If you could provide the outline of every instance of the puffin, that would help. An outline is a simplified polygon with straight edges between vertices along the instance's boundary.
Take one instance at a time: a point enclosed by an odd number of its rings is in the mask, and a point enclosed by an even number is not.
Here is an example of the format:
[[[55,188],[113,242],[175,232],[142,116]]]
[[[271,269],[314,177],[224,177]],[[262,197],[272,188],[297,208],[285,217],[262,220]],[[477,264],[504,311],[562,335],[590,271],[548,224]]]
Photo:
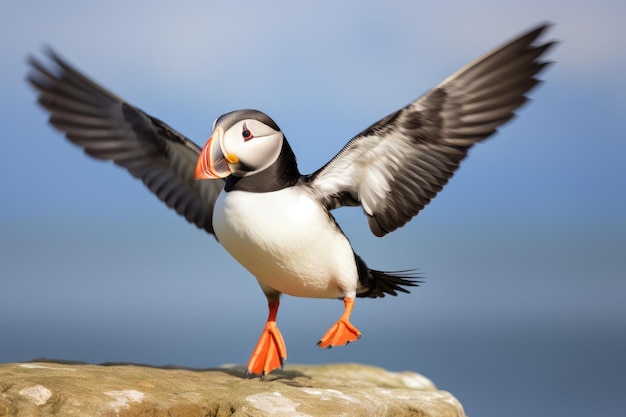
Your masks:
[[[422,283],[422,277],[413,270],[383,271],[370,268],[355,251],[330,211],[345,206],[361,206],[373,235],[382,237],[406,224],[432,200],[454,174],[472,146],[494,134],[527,100],[527,93],[540,82],[536,76],[551,63],[541,58],[555,43],[537,41],[549,25],[543,24],[479,57],[406,106],[386,116],[352,138],[330,161],[311,174],[301,174],[292,148],[276,122],[260,110],[246,109],[233,111],[216,118],[208,141],[203,147],[89,79],[48,47],[46,54],[49,64],[30,56],[28,80],[38,94],[38,103],[50,113],[49,123],[92,158],[112,161],[138,179],[167,206],[203,231],[213,235],[227,252],[255,277],[268,302],[269,317],[247,364],[246,376],[263,376],[284,366],[287,356],[286,345],[276,323],[281,295],[343,300],[343,313],[316,344],[324,349],[356,342],[362,335],[350,318],[357,298],[394,296]]]

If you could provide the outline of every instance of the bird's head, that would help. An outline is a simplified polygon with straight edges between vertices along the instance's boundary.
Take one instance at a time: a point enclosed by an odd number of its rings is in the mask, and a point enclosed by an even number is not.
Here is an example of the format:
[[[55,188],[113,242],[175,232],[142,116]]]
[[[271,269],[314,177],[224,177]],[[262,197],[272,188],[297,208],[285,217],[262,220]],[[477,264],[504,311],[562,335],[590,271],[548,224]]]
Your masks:
[[[260,111],[247,109],[234,111],[221,116],[215,121],[212,134],[200,153],[195,172],[195,180],[223,178],[232,175],[239,177],[243,177],[254,174],[267,168],[275,162],[279,155],[283,146],[284,136],[280,129],[270,117]]]

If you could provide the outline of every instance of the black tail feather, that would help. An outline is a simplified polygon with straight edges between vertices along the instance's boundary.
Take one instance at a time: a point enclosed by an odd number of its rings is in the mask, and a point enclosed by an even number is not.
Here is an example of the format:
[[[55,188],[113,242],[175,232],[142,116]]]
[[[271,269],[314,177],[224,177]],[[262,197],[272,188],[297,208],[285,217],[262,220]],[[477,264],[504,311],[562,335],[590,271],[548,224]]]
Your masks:
[[[411,270],[390,271],[388,272],[375,270],[368,268],[358,255],[355,255],[359,276],[359,286],[357,290],[357,297],[367,297],[372,298],[383,297],[387,294],[394,296],[398,295],[398,292],[407,293],[411,292],[405,287],[416,287],[424,282],[424,277],[420,276],[415,269]]]

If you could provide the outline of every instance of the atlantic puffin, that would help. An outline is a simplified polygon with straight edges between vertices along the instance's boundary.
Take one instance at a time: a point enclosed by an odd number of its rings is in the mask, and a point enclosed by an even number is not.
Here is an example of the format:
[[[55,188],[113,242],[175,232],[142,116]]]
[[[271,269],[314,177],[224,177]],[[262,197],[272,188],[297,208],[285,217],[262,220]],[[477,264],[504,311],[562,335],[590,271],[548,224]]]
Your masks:
[[[47,54],[53,65],[47,66],[31,56],[28,80],[38,92],[38,101],[50,114],[49,122],[93,158],[113,161],[145,184],[157,197],[189,222],[215,236],[224,248],[256,278],[268,301],[269,313],[266,325],[247,365],[247,375],[263,376],[284,365],[287,355],[285,343],[276,323],[281,294],[314,298],[336,298],[344,301],[343,315],[319,340],[318,347],[328,348],[358,341],[362,333],[349,321],[357,297],[381,297],[404,292],[420,283],[420,277],[411,271],[385,272],[369,268],[355,252],[330,211],[343,206],[361,206],[373,235],[381,237],[406,224],[432,200],[456,171],[472,146],[492,135],[527,100],[526,93],[538,83],[537,74],[550,63],[539,59],[555,42],[535,43],[548,26],[542,25],[476,59],[403,108],[378,121],[355,136],[325,166],[306,176],[299,172],[295,156],[283,132],[269,116],[257,110],[245,109],[224,114],[215,121],[209,140],[202,148],[163,122],[151,116],[98,85],[48,49]]]

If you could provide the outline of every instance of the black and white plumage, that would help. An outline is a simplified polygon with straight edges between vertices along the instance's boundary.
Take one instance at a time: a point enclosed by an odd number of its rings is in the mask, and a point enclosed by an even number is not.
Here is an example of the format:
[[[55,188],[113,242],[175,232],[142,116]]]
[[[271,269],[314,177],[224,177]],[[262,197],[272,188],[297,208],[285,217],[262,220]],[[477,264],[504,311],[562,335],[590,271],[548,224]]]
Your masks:
[[[195,182],[194,169],[201,148],[161,121],[150,116],[100,86],[70,66],[50,49],[47,54],[58,67],[56,73],[32,57],[30,63],[32,70],[27,80],[39,91],[38,103],[51,113],[49,121],[54,127],[63,132],[70,141],[82,148],[87,155],[103,160],[113,160],[115,164],[127,169],[131,175],[139,179],[169,207],[198,227],[213,234],[212,217],[213,204],[224,186],[218,182]]]
[[[449,77],[418,99],[374,124],[353,138],[331,161],[309,176],[298,172],[295,155],[277,124],[268,116],[256,110],[241,110],[225,114],[216,120],[211,138],[202,149],[164,123],[150,116],[94,83],[50,51],[49,55],[57,68],[52,70],[33,58],[29,81],[39,92],[39,103],[51,113],[50,122],[89,155],[99,159],[110,159],[138,178],[165,203],[198,227],[215,235],[223,246],[256,277],[269,302],[270,314],[263,334],[250,360],[248,372],[262,375],[282,365],[286,357],[286,348],[275,323],[280,293],[306,297],[344,298],[345,313],[320,341],[322,348],[357,340],[360,334],[348,320],[356,297],[378,297],[404,291],[420,282],[408,272],[387,273],[370,269],[355,253],[329,211],[342,206],[362,206],[374,235],[383,236],[404,225],[430,202],[448,181],[474,143],[484,140],[514,116],[514,111],[526,101],[526,93],[538,83],[536,76],[547,64],[539,59],[554,43],[535,44],[547,26],[541,26],[484,55]]]
[[[325,166],[309,177],[329,197],[324,200],[329,209],[344,205],[361,205],[367,216],[371,230],[377,236],[382,236],[404,225],[431,201],[452,176],[472,145],[492,135],[498,127],[512,118],[515,110],[527,100],[526,93],[539,82],[534,76],[549,63],[538,60],[553,44],[531,45],[547,27],[543,26],[479,58],[446,79],[414,102],[372,125],[354,138]]]

